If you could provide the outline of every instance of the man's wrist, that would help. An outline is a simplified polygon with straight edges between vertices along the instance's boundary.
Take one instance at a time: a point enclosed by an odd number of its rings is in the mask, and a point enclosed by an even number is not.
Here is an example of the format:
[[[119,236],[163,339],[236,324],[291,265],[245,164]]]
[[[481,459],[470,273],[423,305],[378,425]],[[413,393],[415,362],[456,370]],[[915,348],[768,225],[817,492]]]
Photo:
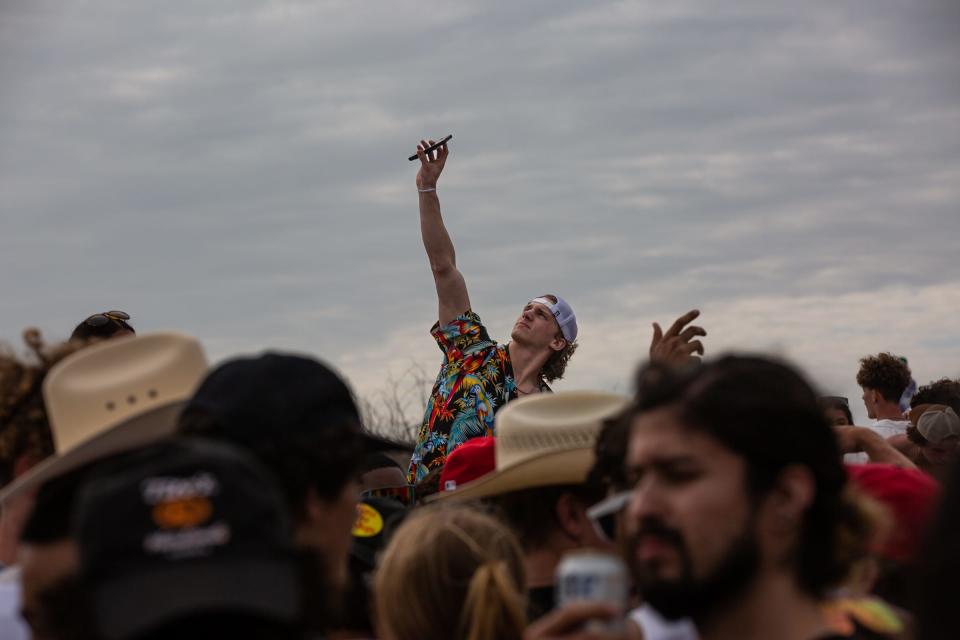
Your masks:
[[[435,183],[434,185],[430,185],[418,186],[418,193],[432,193],[437,191]]]

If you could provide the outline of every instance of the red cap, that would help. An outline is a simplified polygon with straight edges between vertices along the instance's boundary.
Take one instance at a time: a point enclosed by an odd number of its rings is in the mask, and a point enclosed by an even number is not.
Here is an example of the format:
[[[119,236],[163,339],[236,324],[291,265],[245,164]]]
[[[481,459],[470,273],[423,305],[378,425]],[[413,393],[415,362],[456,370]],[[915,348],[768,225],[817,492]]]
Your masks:
[[[864,464],[860,465],[846,465],[848,476],[859,489],[888,508],[893,519],[891,534],[879,551],[880,556],[897,562],[908,563],[918,554],[923,536],[936,508],[940,491],[939,484],[927,474],[917,469],[903,468],[885,464]]]
[[[470,439],[460,445],[451,453],[447,457],[440,478],[440,492],[452,491],[465,484],[495,470],[495,438],[491,436]]]

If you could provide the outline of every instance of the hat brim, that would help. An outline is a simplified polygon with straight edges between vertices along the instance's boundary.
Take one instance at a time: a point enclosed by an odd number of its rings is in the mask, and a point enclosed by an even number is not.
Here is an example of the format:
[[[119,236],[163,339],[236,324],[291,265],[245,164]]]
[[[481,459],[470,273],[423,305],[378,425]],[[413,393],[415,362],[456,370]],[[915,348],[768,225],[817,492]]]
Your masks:
[[[372,434],[364,430],[362,433],[365,451],[369,453],[385,451],[403,451],[412,452],[414,446]]]
[[[470,500],[495,496],[522,490],[548,486],[579,484],[585,482],[595,459],[592,448],[580,448],[548,452],[538,456],[529,458],[513,466],[491,472],[453,490],[439,493],[425,499],[425,502]]]
[[[0,505],[59,476],[102,458],[136,448],[172,434],[176,430],[177,418],[185,402],[175,402],[157,408],[129,419],[106,430],[61,455],[55,453],[31,468],[0,491]]]
[[[101,631],[107,640],[131,637],[186,616],[207,611],[238,611],[262,616],[288,623],[297,621],[300,604],[298,579],[294,559],[233,559],[225,557],[216,561],[187,562],[181,566],[146,568],[143,572],[94,587],[95,606]]]

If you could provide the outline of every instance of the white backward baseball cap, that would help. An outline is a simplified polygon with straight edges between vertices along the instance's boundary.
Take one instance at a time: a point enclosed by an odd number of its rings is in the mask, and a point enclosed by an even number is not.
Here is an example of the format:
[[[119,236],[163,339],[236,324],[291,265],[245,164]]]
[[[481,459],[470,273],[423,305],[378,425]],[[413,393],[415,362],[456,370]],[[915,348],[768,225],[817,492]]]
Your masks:
[[[937,444],[950,437],[960,436],[960,418],[954,410],[948,406],[935,404],[926,404],[915,407],[910,414],[911,421],[923,437],[933,444]]]
[[[548,308],[555,318],[560,328],[563,337],[570,343],[575,342],[578,332],[576,317],[572,308],[564,299],[554,294],[550,294],[550,297],[545,296],[538,296],[529,302],[542,304]],[[551,301],[551,297],[556,299],[556,302]]]

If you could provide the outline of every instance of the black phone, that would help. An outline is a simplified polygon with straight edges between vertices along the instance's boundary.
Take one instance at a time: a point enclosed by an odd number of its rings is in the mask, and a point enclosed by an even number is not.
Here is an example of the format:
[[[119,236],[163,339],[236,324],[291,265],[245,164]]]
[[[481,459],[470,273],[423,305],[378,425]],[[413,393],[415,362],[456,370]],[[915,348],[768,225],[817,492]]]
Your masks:
[[[447,143],[452,138],[452,134],[445,137],[441,140],[426,148],[424,153],[429,153],[437,149],[441,146]],[[418,159],[418,155],[414,154],[408,158],[409,161],[413,161]]]

